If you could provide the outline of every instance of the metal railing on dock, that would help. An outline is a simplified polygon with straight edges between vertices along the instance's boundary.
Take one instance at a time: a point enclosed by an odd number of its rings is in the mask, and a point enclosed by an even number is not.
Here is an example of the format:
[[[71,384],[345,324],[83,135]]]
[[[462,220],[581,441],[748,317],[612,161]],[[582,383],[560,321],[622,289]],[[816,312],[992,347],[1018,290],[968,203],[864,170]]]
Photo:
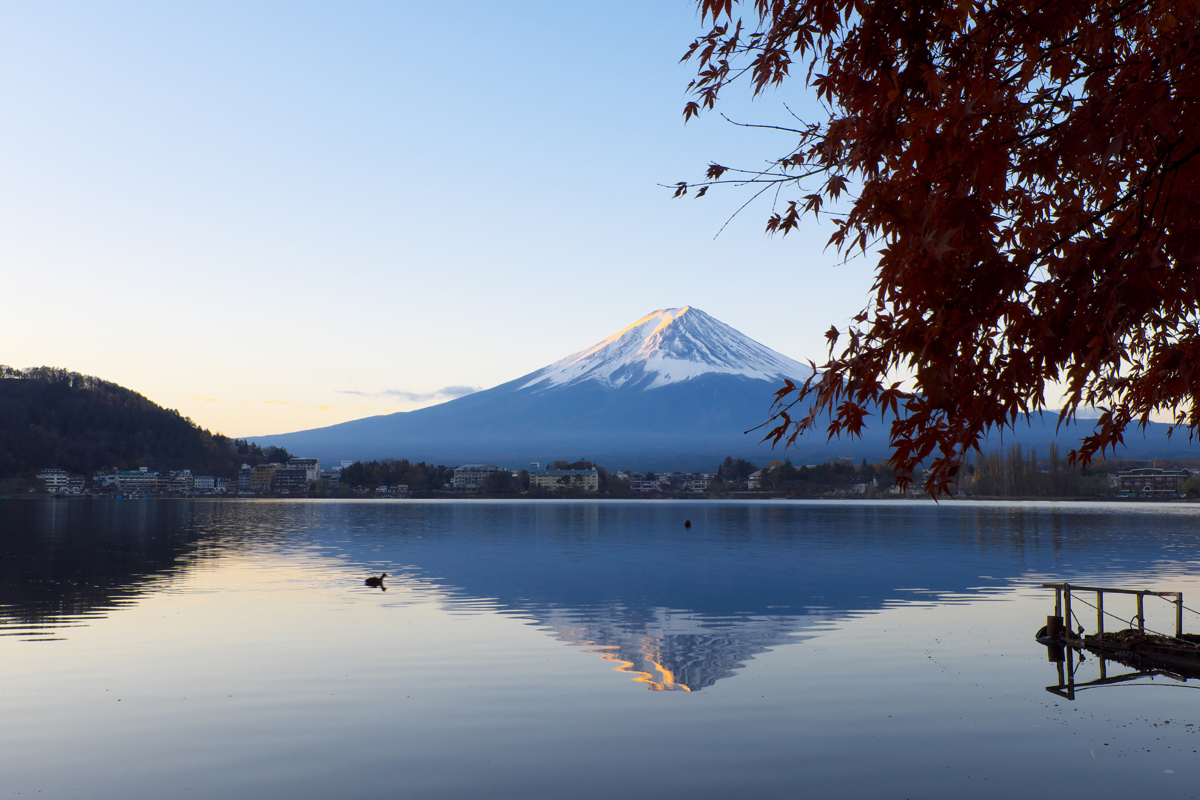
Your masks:
[[[1172,591],[1162,592],[1146,590],[1132,590],[1073,585],[1066,583],[1043,583],[1042,588],[1055,588],[1055,616],[1064,622],[1068,635],[1073,617],[1071,608],[1072,592],[1096,592],[1097,633],[1104,633],[1104,594],[1113,594],[1136,595],[1136,616],[1130,620],[1130,625],[1136,619],[1139,632],[1145,632],[1144,601],[1146,596],[1173,598],[1176,612],[1176,637],[1183,637],[1183,592]]]

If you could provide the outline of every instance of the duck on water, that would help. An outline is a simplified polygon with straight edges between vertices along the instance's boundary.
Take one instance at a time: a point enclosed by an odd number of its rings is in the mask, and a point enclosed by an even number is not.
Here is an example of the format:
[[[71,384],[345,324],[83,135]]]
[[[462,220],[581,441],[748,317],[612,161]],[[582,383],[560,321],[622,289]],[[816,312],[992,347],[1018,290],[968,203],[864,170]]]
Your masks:
[[[379,577],[372,576],[365,579],[364,584],[370,587],[378,587],[385,591],[386,591],[386,587],[384,584],[384,578],[388,577],[388,573],[384,572]]]

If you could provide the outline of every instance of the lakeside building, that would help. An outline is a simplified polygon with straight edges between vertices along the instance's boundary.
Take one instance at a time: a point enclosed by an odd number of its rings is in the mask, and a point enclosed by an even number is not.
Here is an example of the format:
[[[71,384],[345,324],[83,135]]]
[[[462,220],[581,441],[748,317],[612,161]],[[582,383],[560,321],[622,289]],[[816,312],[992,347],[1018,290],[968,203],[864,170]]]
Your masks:
[[[336,490],[340,485],[342,470],[341,466],[330,470],[322,471],[320,475],[320,478],[328,481],[329,488],[332,490]]]
[[[273,471],[269,484],[270,490],[289,493],[293,490],[303,490],[307,485],[307,470],[303,468],[280,467]]]
[[[186,493],[193,490],[194,486],[194,480],[189,469],[180,471],[170,471],[167,484],[167,490],[171,492]]]
[[[489,478],[499,470],[498,466],[485,464],[466,464],[455,468],[451,484],[454,489],[466,491],[482,491]]]
[[[530,469],[530,489],[538,488],[551,490],[558,489],[574,489],[592,493],[598,492],[599,488],[598,469],[571,470],[563,469],[540,469],[538,464],[531,464],[535,469]]]
[[[118,473],[113,469],[108,471],[97,471],[93,473],[92,484],[93,490],[101,489],[109,487],[119,487]]]
[[[1117,478],[1119,490],[1123,493],[1145,496],[1178,496],[1183,483],[1193,474],[1187,469],[1135,468],[1119,471]]]
[[[639,480],[635,479],[630,481],[630,490],[636,492],[647,493],[661,490],[661,485],[659,480]]]
[[[171,493],[188,494],[196,493],[213,494],[226,493],[235,487],[242,492],[305,489],[314,481],[310,477],[313,466],[320,467],[316,459],[292,459],[301,462],[300,466],[286,467],[275,463],[253,468],[243,462],[237,479],[207,475],[193,475],[190,469],[155,472],[144,466],[134,470],[105,469],[94,471],[91,480],[91,490],[101,492],[118,492],[131,495]],[[82,475],[73,475],[60,468],[46,468],[35,474],[44,491],[54,494],[66,493],[83,494],[87,487],[87,478]]]
[[[249,473],[248,490],[262,492],[270,491],[273,477],[275,472],[283,467],[279,463],[270,464],[257,466],[250,468]]]
[[[321,479],[322,473],[319,459],[315,458],[302,458],[294,457],[289,459],[287,466],[288,469],[301,469],[305,471],[305,482],[314,482]]]
[[[47,492],[54,494],[63,493],[69,490],[70,475],[66,470],[55,468],[48,468],[40,471],[36,474],[36,478]]]
[[[160,477],[159,472],[150,472],[147,467],[142,467],[136,470],[117,471],[117,487],[123,493],[135,493],[146,494],[159,491]]]

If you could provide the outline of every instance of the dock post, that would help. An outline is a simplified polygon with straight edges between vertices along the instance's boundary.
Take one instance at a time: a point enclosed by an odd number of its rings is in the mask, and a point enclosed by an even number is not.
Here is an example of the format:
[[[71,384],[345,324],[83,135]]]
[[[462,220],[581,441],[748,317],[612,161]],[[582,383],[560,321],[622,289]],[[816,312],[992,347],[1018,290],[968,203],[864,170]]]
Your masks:
[[[1054,614],[1058,617],[1062,617],[1062,590],[1061,585],[1055,588],[1055,609]]]
[[[1183,633],[1182,628],[1183,601],[1182,596],[1182,592],[1176,592],[1176,637],[1181,638]]]
[[[1103,620],[1103,592],[1098,590],[1096,593],[1097,601],[1097,634],[1103,633],[1104,629]]]
[[[1069,584],[1064,584],[1064,603],[1063,616],[1067,639],[1069,640],[1073,634],[1071,604],[1071,592]]]
[[[1075,668],[1073,656],[1073,650],[1067,647],[1067,661],[1066,665],[1067,677],[1067,698],[1073,702],[1075,698],[1074,677]]]
[[[1138,626],[1139,632],[1144,633],[1144,625],[1143,606],[1144,594],[1140,592],[1136,594],[1137,600],[1137,608]]]

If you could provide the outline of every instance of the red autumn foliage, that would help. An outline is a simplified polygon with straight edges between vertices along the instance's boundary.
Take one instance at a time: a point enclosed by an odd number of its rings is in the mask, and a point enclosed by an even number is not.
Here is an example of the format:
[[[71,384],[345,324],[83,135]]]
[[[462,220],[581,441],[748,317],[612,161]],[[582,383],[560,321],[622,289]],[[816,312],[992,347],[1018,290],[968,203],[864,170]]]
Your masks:
[[[702,16],[716,27],[693,43],[684,57],[698,64],[685,119],[715,106],[722,90],[737,80],[749,81],[754,93],[802,79],[831,110],[829,117],[788,128],[796,144],[764,172],[710,166],[701,187],[731,182],[795,191],[799,197],[772,211],[766,230],[786,235],[807,212],[833,216],[831,243],[840,253],[878,252],[877,275],[868,306],[845,333],[830,329],[830,360],[808,383],[779,390],[769,440],[788,443],[828,421],[828,436],[856,435],[880,407],[898,412],[891,428],[892,462],[903,480],[925,461],[929,493],[947,493],[964,456],[991,430],[1010,428],[1022,415],[1044,409],[1046,385],[1057,382],[1068,390],[1059,421],[1072,420],[1080,406],[1094,406],[1104,413],[1069,458],[1079,464],[1118,444],[1129,425],[1145,425],[1153,412],[1167,411],[1192,436],[1200,427],[1200,0],[697,0]],[[911,390],[892,380],[912,374]]]

